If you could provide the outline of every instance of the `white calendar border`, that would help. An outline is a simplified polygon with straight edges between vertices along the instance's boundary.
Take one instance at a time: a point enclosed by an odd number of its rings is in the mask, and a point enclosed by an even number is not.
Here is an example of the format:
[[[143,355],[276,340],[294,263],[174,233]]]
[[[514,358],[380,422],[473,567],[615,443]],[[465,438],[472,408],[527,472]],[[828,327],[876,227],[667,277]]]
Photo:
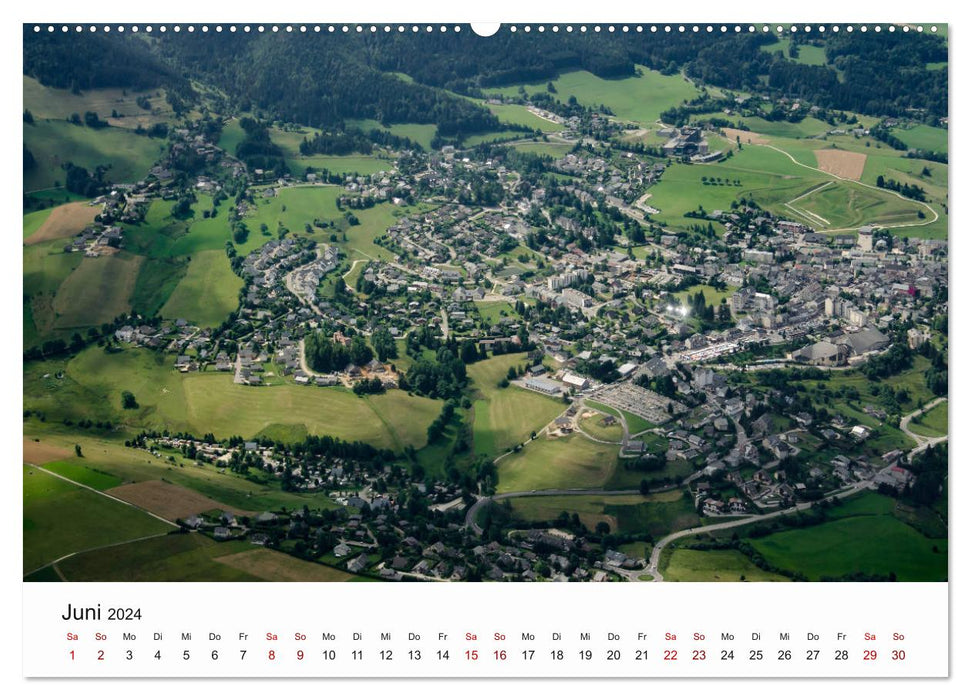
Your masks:
[[[874,14],[845,2],[820,0],[800,9],[791,18],[778,15],[794,13],[788,5],[782,13],[778,1],[756,0],[737,8],[721,2],[666,5],[626,2],[569,9],[564,2],[493,0],[474,7],[444,2],[394,2],[379,0],[363,5],[326,5],[304,1],[289,3],[284,13],[279,7],[226,5],[173,0],[160,7],[108,4],[88,8],[58,0],[40,5],[17,5],[16,16],[3,25],[7,46],[20,47],[20,22],[35,21],[123,21],[127,22],[257,20],[319,19],[335,22],[381,21],[436,22],[500,21],[509,22],[636,22],[762,22],[773,20],[820,22],[859,22],[874,19]],[[321,689],[307,681],[293,681],[277,687],[276,681],[176,681],[176,685],[132,681],[26,682],[21,677],[18,688],[32,697],[65,696],[72,690],[109,697],[136,694],[142,698],[170,697],[173,691],[232,693],[236,697],[265,697],[269,693],[306,693]],[[945,2],[901,3],[882,3],[877,19],[950,21],[952,119],[969,112],[967,93],[953,77],[968,72],[967,49],[959,43],[969,25]],[[805,689],[814,694],[825,690],[876,691],[887,697],[911,697],[924,687],[924,683],[889,681],[833,681],[820,688],[811,684],[769,681],[712,683],[696,689],[730,697],[768,697]],[[620,681],[604,687],[589,681],[507,681],[472,685],[454,681],[439,681],[421,687],[420,691],[458,692],[467,697],[493,697],[496,692],[550,690],[563,697],[586,696],[599,689],[618,692],[635,689],[634,682]],[[963,542],[969,516],[951,509],[951,648],[952,678],[968,676],[959,660],[968,658],[968,646],[954,630],[968,605],[954,594],[955,586],[968,580],[967,559],[956,560],[954,542]],[[967,347],[969,288],[960,275],[953,280],[950,292],[952,301],[951,342],[960,350]],[[15,532],[10,568],[4,579],[4,602],[14,607],[20,599],[22,535],[20,523],[10,516],[6,532]],[[4,408],[3,434],[7,444],[19,444],[20,404],[16,394],[23,392],[20,372]],[[960,467],[970,455],[961,437],[952,447],[951,493],[953,503],[968,492]],[[18,636],[9,627],[3,656],[4,680],[20,679]],[[10,255],[2,264],[10,268],[0,279],[7,294],[15,294],[21,265],[19,255]],[[7,94],[20,94],[19,57],[2,73]],[[970,245],[956,233],[950,239],[950,260],[971,261]],[[961,165],[969,158],[967,131],[951,133],[952,151]],[[960,395],[971,386],[967,369],[955,363],[951,370],[954,394]],[[971,222],[959,200],[951,209],[952,232],[959,232]],[[967,191],[966,168],[950,166],[950,191]],[[364,680],[330,681],[325,691],[361,692]],[[657,681],[643,690],[650,693],[678,690],[683,680]],[[395,681],[366,681],[368,692],[400,692]],[[22,508],[20,489],[8,489],[7,514],[16,515]],[[15,109],[3,112],[8,135],[22,128]],[[12,367],[18,366],[20,342],[9,342],[4,350]],[[20,157],[10,136],[0,146],[11,164]],[[20,211],[19,193],[9,188],[6,212]],[[952,408],[951,425],[963,425],[967,414],[963,405]],[[5,320],[20,329],[13,303],[4,307]],[[949,694],[957,684],[934,683],[932,692]],[[13,611],[3,619],[17,619]],[[712,584],[720,589],[734,584]],[[845,584],[820,584],[835,588]],[[420,689],[413,684],[405,692]],[[276,584],[233,584],[271,586]]]

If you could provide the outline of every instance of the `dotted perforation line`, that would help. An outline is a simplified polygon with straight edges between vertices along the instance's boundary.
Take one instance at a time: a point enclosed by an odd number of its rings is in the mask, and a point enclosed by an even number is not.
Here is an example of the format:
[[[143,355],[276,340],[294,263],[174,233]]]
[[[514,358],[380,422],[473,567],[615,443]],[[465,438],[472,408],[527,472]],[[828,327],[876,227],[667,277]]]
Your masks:
[[[33,25],[34,33],[74,32],[133,33],[200,32],[204,34],[209,32],[278,33],[379,33],[460,32],[464,29],[459,25],[346,25],[306,25],[192,25],[49,25]],[[551,32],[608,33],[723,33],[803,33],[876,32],[925,32],[925,25],[795,25],[750,24],[746,25],[673,25],[669,24],[657,25],[513,25],[504,28],[511,33]],[[932,33],[938,32],[938,25],[930,25],[926,29]]]

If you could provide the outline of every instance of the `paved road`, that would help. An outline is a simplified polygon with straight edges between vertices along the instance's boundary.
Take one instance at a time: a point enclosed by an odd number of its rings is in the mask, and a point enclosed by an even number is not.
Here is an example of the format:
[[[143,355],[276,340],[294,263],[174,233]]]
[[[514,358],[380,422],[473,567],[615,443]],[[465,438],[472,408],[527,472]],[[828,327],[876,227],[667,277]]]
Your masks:
[[[917,446],[910,451],[909,455],[912,456],[932,445],[947,441],[948,437],[947,435],[932,438],[914,433],[909,429],[910,422],[914,418],[929,411],[941,403],[947,401],[947,397],[939,397],[920,408],[902,418],[900,424],[900,430],[917,443]]]
[[[779,152],[786,156],[795,164],[834,179],[843,181],[852,182],[857,185],[879,192],[893,195],[902,200],[925,208],[932,214],[933,218],[912,223],[904,223],[892,224],[893,228],[917,227],[930,225],[938,220],[939,215],[929,204],[908,198],[897,192],[867,184],[851,178],[844,177],[804,164],[797,160],[789,153],[782,149],[770,144],[752,144],[752,146],[767,148]],[[858,227],[849,228],[833,228],[822,230],[818,228],[817,232],[824,233],[855,232]]]
[[[673,541],[685,537],[725,529],[729,529],[798,512],[811,508],[817,502],[807,502],[782,510],[771,513],[753,516],[700,527],[691,528],[670,534],[663,538],[657,543],[652,551],[650,560],[644,569],[627,572],[629,580],[638,580],[639,576],[648,575],[656,581],[663,581],[663,575],[659,572],[658,567],[661,554],[664,548]],[[859,484],[849,489],[826,497],[841,499],[854,495],[872,486],[872,482],[867,481]]]

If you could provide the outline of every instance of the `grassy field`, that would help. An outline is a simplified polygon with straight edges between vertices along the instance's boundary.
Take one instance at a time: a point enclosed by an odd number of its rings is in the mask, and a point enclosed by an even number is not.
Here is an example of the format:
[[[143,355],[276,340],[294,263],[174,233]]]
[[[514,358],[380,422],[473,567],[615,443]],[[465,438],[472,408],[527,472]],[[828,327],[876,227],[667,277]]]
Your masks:
[[[771,563],[781,568],[802,573],[812,580],[857,572],[876,575],[894,575],[900,581],[941,581],[947,579],[947,539],[929,539],[891,515],[878,514],[847,517],[810,527],[790,530],[750,540],[755,549]]]
[[[602,105],[608,106],[618,119],[635,122],[645,125],[658,121],[661,112],[699,95],[697,88],[679,75],[667,76],[638,65],[639,75],[629,78],[605,80],[585,71],[579,71],[563,74],[553,82],[559,100],[566,102],[573,95],[580,104],[596,109]],[[545,92],[547,87],[545,82],[525,86],[526,94]],[[505,95],[514,96],[519,93],[518,85],[498,90]]]
[[[661,571],[666,581],[714,582],[719,581],[788,581],[789,579],[781,575],[764,571],[755,566],[750,560],[735,549],[704,551],[678,548],[663,552],[662,559],[666,559],[666,563],[662,565]]]
[[[103,546],[134,538],[164,533],[171,528],[160,521],[136,509],[91,492],[26,465],[23,470],[23,523],[24,541],[23,572],[30,572],[53,560],[76,551]]]
[[[593,495],[524,497],[510,500],[515,517],[525,522],[546,522],[554,520],[562,513],[577,514],[584,525],[593,532],[599,522],[605,522],[613,533],[646,535],[652,538],[658,538],[672,532],[700,524],[700,520],[695,512],[691,498],[678,489],[667,492],[645,496],[637,495]]]
[[[24,245],[31,245],[45,241],[70,238],[78,234],[94,221],[95,216],[101,212],[99,208],[90,206],[88,202],[75,201],[52,208],[34,212],[24,215]]]
[[[223,251],[211,250],[196,252],[188,266],[188,271],[170,295],[160,312],[163,317],[172,319],[183,318],[204,327],[217,327],[238,305],[238,294],[244,282],[233,272],[228,259]]]
[[[331,244],[330,234],[337,233],[337,241],[332,243],[343,249],[351,259],[368,258],[391,259],[391,252],[375,244],[374,239],[384,234],[399,217],[420,210],[419,208],[397,207],[386,201],[371,208],[354,212],[361,224],[348,226],[341,211],[337,209],[336,202],[341,190],[335,187],[312,186],[281,188],[275,197],[258,199],[257,211],[245,220],[251,231],[251,240],[257,239],[257,246],[266,241],[259,234],[260,224],[265,223],[274,235],[281,225],[291,231],[305,235],[305,225],[317,220],[332,222],[332,226],[324,230],[316,229],[311,237],[319,242]]]
[[[238,119],[232,118],[224,124],[217,145],[229,154],[235,156],[236,148],[245,138],[245,132],[239,125]]]
[[[580,420],[579,425],[584,433],[595,439],[610,442],[619,443],[623,436],[623,429],[619,422],[616,421],[609,425],[604,424],[605,414],[593,412],[592,415],[585,417]]]
[[[88,111],[96,112],[102,120],[107,120],[112,126],[133,129],[140,125],[144,127],[169,120],[174,116],[171,107],[165,98],[165,90],[136,91],[118,88],[99,88],[76,93],[69,90],[44,86],[34,78],[24,75],[23,80],[23,99],[25,108],[29,109],[35,118],[52,119],[65,119],[73,113],[83,114]],[[136,103],[140,97],[148,98],[151,109],[144,109]],[[118,117],[111,117],[113,111],[119,113]]]
[[[60,186],[66,178],[62,167],[68,161],[92,171],[99,165],[111,165],[108,178],[116,182],[134,182],[144,177],[161,154],[166,141],[139,135],[127,129],[113,127],[97,129],[74,125],[66,121],[67,113],[59,120],[38,119],[32,124],[24,124],[23,141],[34,156],[37,165],[24,173],[24,190],[28,192]]]
[[[349,119],[345,121],[349,127],[358,128],[367,132],[376,129],[389,132],[397,136],[407,138],[420,145],[428,151],[432,150],[431,143],[437,129],[436,124],[425,124],[411,123],[393,124],[386,126],[373,119]]]
[[[121,437],[109,438],[73,433],[66,427],[33,421],[24,427],[26,435],[40,439],[41,443],[30,442],[48,449],[66,448],[72,455],[74,443],[82,446],[85,457],[81,459],[71,457],[61,460],[78,467],[108,475],[127,483],[140,483],[148,481],[163,481],[192,491],[239,511],[279,510],[284,507],[291,509],[300,509],[305,505],[313,509],[331,509],[337,505],[324,494],[307,494],[282,491],[277,480],[246,478],[209,465],[200,465],[173,454],[172,459],[155,457],[146,451],[124,447]]]
[[[944,401],[922,415],[912,419],[909,425],[911,431],[919,435],[930,437],[939,437],[948,434],[948,402]]]
[[[230,556],[250,549],[251,545],[241,542],[218,543],[200,534],[173,534],[173,535],[120,545],[74,556],[57,566],[68,581],[259,581],[258,577],[218,561],[220,557]]]
[[[815,156],[807,142],[789,140],[782,146],[786,153],[759,146],[746,146],[731,159],[717,164],[697,165],[674,164],[666,170],[663,179],[651,188],[649,204],[662,212],[654,217],[671,225],[687,227],[699,222],[684,215],[701,207],[707,212],[717,209],[727,210],[742,197],[753,199],[761,206],[782,217],[802,221],[821,231],[851,230],[869,222],[892,227],[896,224],[919,224],[934,219],[929,211],[919,203],[902,200],[893,193],[834,178],[826,173],[811,170],[791,161],[786,154],[789,153],[801,163],[815,168]],[[909,236],[935,235],[928,225],[902,229]],[[919,219],[918,211],[923,211],[926,220]]]
[[[730,286],[723,290],[718,290],[708,285],[695,285],[674,295],[684,303],[687,303],[689,296],[693,297],[700,291],[704,294],[706,305],[711,305],[717,310],[720,304],[723,300],[727,303],[732,294],[738,289]]]
[[[481,318],[487,323],[491,325],[495,325],[505,318],[518,318],[518,315],[510,303],[503,301],[485,301],[481,302],[475,302],[475,306]]]
[[[23,247],[23,277],[24,313],[23,318],[24,348],[30,347],[53,335],[64,335],[63,330],[59,333],[54,327],[56,319],[54,309],[54,304],[58,290],[68,276],[81,264],[83,257],[80,253],[63,253],[63,246],[56,241]]]
[[[478,362],[468,367],[468,374],[479,397],[474,403],[475,417],[473,427],[474,452],[494,457],[529,438],[531,433],[541,429],[567,407],[561,402],[538,393],[512,386],[500,390],[497,385],[506,375],[510,367],[523,365],[527,360],[525,353],[502,355]]]
[[[629,412],[611,407],[596,401],[586,400],[586,405],[602,412],[619,417],[623,417],[627,424],[629,435],[635,435],[651,428],[656,427],[655,424]]]
[[[80,265],[68,275],[57,291],[52,308],[56,317],[55,326],[63,329],[84,328],[108,322],[131,309],[131,299],[139,269],[145,258],[122,251],[115,254],[83,259]]]
[[[261,548],[239,541],[217,543],[199,533],[173,535],[114,547],[76,556],[58,566],[69,581],[309,581],[322,582],[356,580],[351,574],[330,567],[301,560],[278,551]]]
[[[119,485],[123,482],[119,477],[86,465],[80,464],[76,461],[57,461],[45,463],[44,468],[73,481],[103,492]]]
[[[778,42],[761,46],[762,50],[772,53],[780,53],[789,60],[799,64],[808,65],[825,66],[827,63],[824,47],[807,44],[798,44],[798,56],[793,59],[790,55],[791,38],[783,37]]]
[[[908,147],[928,151],[934,151],[942,153],[948,153],[948,130],[922,124],[907,128],[892,128],[893,135],[906,143]]]
[[[182,374],[172,369],[173,357],[138,349],[109,354],[94,346],[68,361],[37,362],[24,367],[24,407],[42,410],[52,419],[68,418],[118,421],[133,427],[192,431],[195,435],[211,432],[221,437],[236,435],[251,437],[272,425],[302,424],[310,433],[333,435],[346,440],[362,440],[383,448],[400,449],[409,444],[420,447],[426,443],[426,428],[440,411],[440,402],[394,390],[364,399],[340,388],[303,387],[292,384],[262,387],[247,387],[233,383],[231,374],[210,372]],[[134,393],[140,406],[137,410],[121,411],[120,394],[124,389]]]
[[[563,488],[598,488],[605,484],[617,467],[617,446],[595,443],[579,435],[574,435],[552,439],[541,437],[531,442],[518,452],[502,459],[498,464],[498,493]]]
[[[552,142],[536,141],[517,142],[513,147],[517,150],[526,153],[549,156],[555,159],[562,158],[571,151],[573,147],[571,144],[567,144]]]
[[[477,101],[498,117],[501,122],[513,125],[521,125],[536,130],[547,132],[556,132],[564,130],[564,125],[540,117],[528,110],[525,106],[514,104],[507,104],[495,105]]]

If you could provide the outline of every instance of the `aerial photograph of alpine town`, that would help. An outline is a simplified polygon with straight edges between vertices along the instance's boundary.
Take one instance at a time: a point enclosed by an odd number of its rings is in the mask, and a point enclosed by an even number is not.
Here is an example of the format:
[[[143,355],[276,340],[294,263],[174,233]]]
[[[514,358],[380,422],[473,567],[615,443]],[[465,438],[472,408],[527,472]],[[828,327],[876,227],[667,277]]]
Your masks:
[[[945,25],[882,25],[865,32],[778,27],[692,33],[505,25],[489,39],[458,27],[266,25],[113,26],[111,30],[23,25],[23,581],[554,581],[621,582],[947,581],[948,571],[948,33]]]

